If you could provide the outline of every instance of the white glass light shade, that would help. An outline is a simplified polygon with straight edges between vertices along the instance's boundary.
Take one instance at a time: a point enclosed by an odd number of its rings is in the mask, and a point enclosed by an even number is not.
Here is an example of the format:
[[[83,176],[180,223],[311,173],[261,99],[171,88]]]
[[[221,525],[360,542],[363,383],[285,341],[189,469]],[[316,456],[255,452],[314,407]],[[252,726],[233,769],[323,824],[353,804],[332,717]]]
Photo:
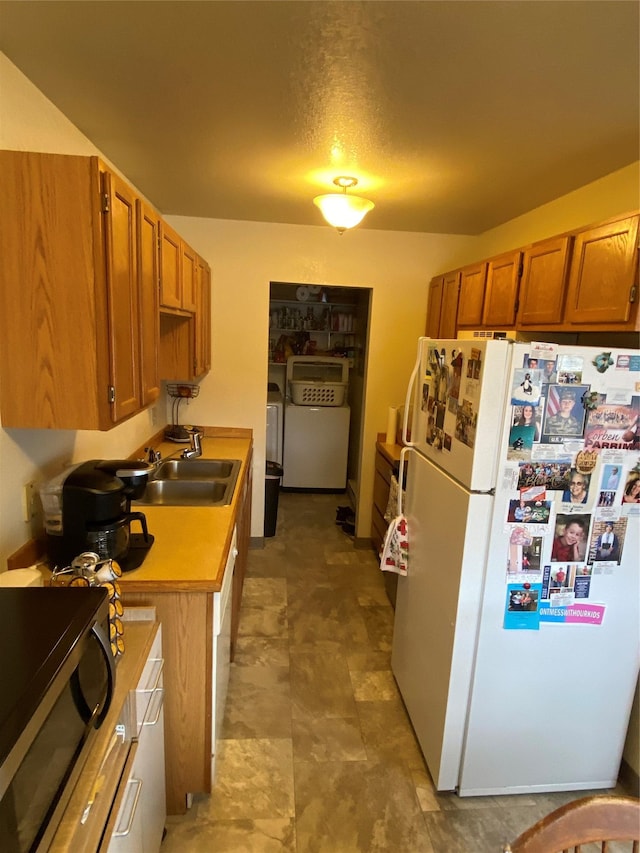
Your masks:
[[[367,199],[357,196],[340,193],[334,193],[315,197],[313,201],[320,210],[327,222],[341,232],[359,224],[367,213],[374,207],[374,203]]]

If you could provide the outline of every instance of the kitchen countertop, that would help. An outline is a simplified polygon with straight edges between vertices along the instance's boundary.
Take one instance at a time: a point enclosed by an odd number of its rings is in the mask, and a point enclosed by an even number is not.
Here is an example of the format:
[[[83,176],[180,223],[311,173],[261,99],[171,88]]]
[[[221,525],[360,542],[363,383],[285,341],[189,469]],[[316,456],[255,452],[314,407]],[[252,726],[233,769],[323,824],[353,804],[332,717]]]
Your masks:
[[[146,592],[152,588],[157,591],[165,587],[168,591],[185,590],[220,591],[225,565],[242,492],[242,485],[250,459],[252,442],[251,437],[230,437],[213,435],[206,429],[202,443],[202,458],[240,459],[241,467],[230,506],[200,507],[153,506],[132,503],[132,511],[142,511],[146,517],[148,530],[155,540],[142,565],[134,571],[123,573],[120,582],[125,592]],[[180,445],[164,440],[153,445],[154,449],[160,450],[163,461],[170,457],[177,458],[188,445]]]

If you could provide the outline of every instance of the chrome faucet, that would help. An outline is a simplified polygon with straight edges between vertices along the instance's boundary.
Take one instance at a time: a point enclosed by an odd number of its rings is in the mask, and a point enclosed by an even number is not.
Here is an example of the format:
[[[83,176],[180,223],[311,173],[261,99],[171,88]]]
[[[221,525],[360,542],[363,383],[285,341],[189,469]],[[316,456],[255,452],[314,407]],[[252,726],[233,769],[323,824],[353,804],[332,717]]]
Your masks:
[[[183,451],[181,455],[182,459],[188,459],[200,457],[202,454],[201,440],[202,434],[200,430],[196,427],[185,427],[185,430],[189,433],[190,439],[190,448]]]
[[[151,464],[156,464],[161,461],[161,453],[159,450],[155,450],[151,447],[146,447],[144,451],[148,454],[147,461]]]

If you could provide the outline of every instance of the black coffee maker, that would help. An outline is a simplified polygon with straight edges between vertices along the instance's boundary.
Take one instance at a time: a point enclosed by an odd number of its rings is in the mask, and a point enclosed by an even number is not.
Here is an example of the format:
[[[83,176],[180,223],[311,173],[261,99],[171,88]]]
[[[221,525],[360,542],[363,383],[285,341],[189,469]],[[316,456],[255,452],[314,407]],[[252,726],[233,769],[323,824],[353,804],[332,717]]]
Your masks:
[[[155,466],[142,461],[122,460],[91,460],[72,467],[45,485],[41,491],[48,554],[52,564],[61,567],[69,565],[73,558],[85,551],[93,551],[103,559],[112,558],[119,563],[123,571],[135,569],[142,563],[155,539],[148,532],[144,513],[130,511],[131,500],[142,496],[149,476]],[[141,532],[131,533],[132,522],[140,523]]]

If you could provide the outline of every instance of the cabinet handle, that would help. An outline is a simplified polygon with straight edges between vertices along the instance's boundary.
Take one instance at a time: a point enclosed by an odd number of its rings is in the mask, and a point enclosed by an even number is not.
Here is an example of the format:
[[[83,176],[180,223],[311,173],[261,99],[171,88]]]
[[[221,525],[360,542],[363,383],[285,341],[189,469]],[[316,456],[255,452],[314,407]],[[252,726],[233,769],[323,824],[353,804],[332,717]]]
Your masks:
[[[163,707],[164,692],[164,688],[159,688],[156,693],[156,697],[160,697],[157,700],[157,709],[153,720],[144,718],[146,719],[143,722],[143,726],[153,726],[157,724]],[[149,706],[149,711],[155,699],[155,697],[150,700]]]
[[[134,784],[137,786],[135,791],[127,825],[124,830],[114,830],[112,837],[117,838],[127,836],[130,832],[132,828],[143,783],[141,779],[136,779],[132,777],[127,781],[127,787]]]
[[[158,688],[159,682],[163,671],[164,665],[164,658],[154,658],[149,660],[151,662],[159,664],[159,667],[154,681],[153,686],[149,687],[139,688],[138,693],[151,693],[155,692]]]

